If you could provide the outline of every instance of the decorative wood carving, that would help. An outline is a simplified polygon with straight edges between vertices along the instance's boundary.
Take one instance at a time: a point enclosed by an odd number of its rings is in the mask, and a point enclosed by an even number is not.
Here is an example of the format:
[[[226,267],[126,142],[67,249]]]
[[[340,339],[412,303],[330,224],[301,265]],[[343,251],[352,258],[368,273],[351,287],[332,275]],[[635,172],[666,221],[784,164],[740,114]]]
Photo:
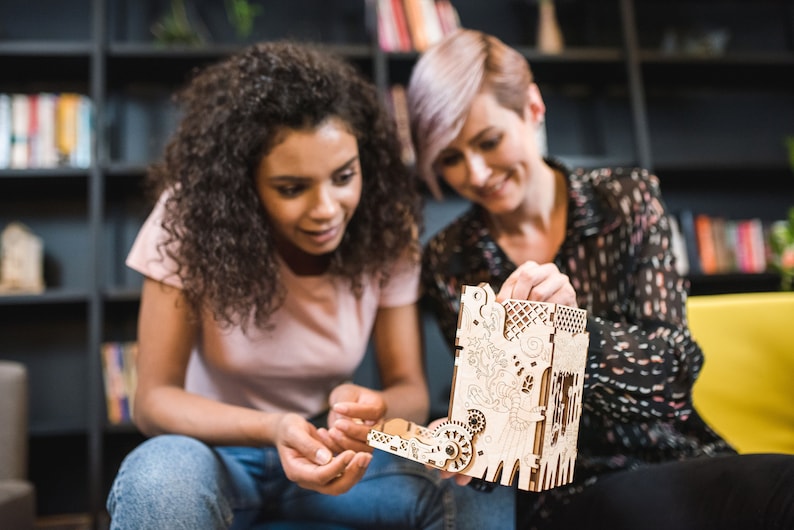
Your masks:
[[[572,482],[576,457],[584,373],[590,335],[585,331],[586,310],[550,303],[514,300],[497,303],[493,289],[484,283],[477,286],[463,286],[456,338],[456,354],[448,419],[433,430],[399,418],[387,420],[373,427],[368,436],[370,446],[425,464],[504,485],[512,485],[516,479],[518,488],[530,491],[541,491]]]

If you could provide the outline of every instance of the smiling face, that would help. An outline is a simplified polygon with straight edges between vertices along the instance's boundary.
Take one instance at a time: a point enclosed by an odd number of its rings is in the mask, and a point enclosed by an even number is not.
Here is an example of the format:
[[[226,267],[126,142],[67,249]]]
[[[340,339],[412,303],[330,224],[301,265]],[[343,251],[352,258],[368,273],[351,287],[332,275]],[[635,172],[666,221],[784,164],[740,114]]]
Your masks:
[[[481,92],[474,98],[461,130],[455,139],[441,151],[435,161],[434,168],[451,188],[464,197],[481,205],[491,212],[497,214],[515,210],[528,195],[527,191],[532,173],[543,161],[536,144],[534,112],[529,104],[524,117],[499,104],[490,92]]]
[[[273,236],[278,252],[294,272],[321,273],[327,263],[327,256],[340,245],[346,228],[360,201],[362,181],[357,140],[341,120],[331,118],[313,129],[285,131],[283,138],[262,160],[257,168],[255,180],[257,191],[273,230]]]

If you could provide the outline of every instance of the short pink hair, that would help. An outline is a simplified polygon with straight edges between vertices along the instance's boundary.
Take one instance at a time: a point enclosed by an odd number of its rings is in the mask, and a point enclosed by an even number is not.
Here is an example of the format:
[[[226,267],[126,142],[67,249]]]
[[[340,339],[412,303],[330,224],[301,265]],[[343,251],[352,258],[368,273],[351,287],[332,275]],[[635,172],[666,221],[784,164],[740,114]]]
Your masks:
[[[534,82],[528,61],[517,51],[493,36],[475,30],[459,29],[424,52],[413,69],[407,91],[412,136],[417,156],[417,171],[435,197],[440,198],[441,192],[436,171],[433,166],[438,155],[460,132],[473,100],[480,92],[489,91],[501,105],[522,115],[526,104],[528,88]]]

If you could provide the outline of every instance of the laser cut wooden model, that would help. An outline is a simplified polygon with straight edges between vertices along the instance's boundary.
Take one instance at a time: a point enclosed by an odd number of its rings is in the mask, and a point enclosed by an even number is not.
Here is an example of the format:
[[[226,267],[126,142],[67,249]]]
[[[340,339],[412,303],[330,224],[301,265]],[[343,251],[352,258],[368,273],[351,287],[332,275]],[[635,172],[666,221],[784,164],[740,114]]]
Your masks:
[[[517,477],[520,490],[541,491],[572,482],[576,456],[584,372],[590,335],[585,331],[586,311],[557,304],[516,300],[496,303],[494,290],[486,283],[475,286],[463,286],[456,338],[456,354],[448,420],[432,430],[403,419],[389,419],[373,427],[368,436],[370,446],[431,466],[510,486]]]

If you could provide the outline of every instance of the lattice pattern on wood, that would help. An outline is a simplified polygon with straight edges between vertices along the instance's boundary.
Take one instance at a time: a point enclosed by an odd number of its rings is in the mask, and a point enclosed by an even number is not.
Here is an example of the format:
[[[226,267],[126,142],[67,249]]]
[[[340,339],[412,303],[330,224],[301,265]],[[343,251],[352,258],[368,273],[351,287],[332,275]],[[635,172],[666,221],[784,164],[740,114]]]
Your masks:
[[[516,483],[521,490],[541,491],[572,482],[577,446],[584,372],[589,336],[586,330],[586,311],[550,303],[513,300],[498,304],[491,286],[483,284],[463,287],[456,339],[456,358],[448,420],[432,431],[402,419],[388,420],[373,428],[368,438],[371,446],[420,462],[504,485]]]

